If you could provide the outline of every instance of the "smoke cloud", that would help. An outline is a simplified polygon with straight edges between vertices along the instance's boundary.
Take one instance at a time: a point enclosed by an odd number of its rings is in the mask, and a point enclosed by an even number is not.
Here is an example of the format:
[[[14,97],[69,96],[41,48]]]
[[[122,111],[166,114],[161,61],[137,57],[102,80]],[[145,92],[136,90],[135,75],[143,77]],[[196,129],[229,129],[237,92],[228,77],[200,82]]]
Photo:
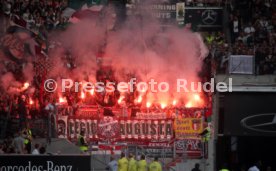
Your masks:
[[[81,81],[84,80],[95,82],[95,78],[97,69],[97,57],[100,50],[103,49],[103,65],[108,65],[112,67],[117,81],[129,81],[128,75],[136,76],[137,80],[147,82],[152,79],[158,82],[168,82],[171,90],[167,93],[149,93],[147,97],[150,102],[169,103],[174,99],[187,101],[189,95],[184,93],[177,93],[176,88],[176,79],[185,79],[189,82],[195,81],[199,81],[197,74],[201,68],[202,62],[208,52],[199,34],[193,32],[186,28],[181,28],[173,26],[162,28],[156,19],[151,17],[147,12],[139,17],[127,17],[125,22],[120,24],[113,30],[107,30],[114,20],[114,12],[109,8],[108,15],[99,20],[98,18],[86,19],[75,24],[71,24],[66,31],[52,32],[49,37],[51,41],[60,42],[62,46],[56,45],[49,50],[49,59],[52,60],[53,66],[48,76],[52,78],[69,78]],[[5,89],[8,87],[7,79],[11,82],[15,81],[10,74],[1,75],[2,85]],[[23,72],[30,81],[34,74],[31,70],[32,65],[27,63],[27,67]],[[71,58],[65,54],[71,53]],[[67,61],[73,61],[72,63]]]

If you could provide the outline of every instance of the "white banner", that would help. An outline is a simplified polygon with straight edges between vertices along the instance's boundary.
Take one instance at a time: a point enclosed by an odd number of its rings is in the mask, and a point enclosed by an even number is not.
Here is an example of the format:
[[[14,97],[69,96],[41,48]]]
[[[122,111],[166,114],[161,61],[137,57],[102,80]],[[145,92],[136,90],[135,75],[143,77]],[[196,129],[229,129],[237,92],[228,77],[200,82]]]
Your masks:
[[[229,73],[232,74],[253,74],[254,72],[254,57],[251,55],[231,55],[229,61]]]

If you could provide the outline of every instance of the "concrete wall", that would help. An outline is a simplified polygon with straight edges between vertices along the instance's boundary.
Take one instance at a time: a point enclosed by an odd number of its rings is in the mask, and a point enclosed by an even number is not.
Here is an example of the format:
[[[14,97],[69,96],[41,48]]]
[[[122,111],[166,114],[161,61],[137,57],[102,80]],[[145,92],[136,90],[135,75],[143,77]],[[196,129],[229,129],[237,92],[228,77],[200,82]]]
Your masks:
[[[232,78],[234,87],[235,86],[246,86],[250,85],[267,86],[276,86],[276,75],[258,75],[260,76],[252,75],[216,75],[215,79],[216,81],[217,82],[226,81],[227,84],[229,78]]]

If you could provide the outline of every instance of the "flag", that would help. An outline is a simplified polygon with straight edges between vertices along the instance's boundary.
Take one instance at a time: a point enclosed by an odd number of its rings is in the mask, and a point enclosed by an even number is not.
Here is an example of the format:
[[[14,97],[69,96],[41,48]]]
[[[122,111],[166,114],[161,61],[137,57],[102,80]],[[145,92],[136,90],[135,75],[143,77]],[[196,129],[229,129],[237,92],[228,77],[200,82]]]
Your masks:
[[[13,15],[11,18],[11,25],[21,26],[20,27],[26,28],[27,24],[27,22],[21,17],[17,15]]]

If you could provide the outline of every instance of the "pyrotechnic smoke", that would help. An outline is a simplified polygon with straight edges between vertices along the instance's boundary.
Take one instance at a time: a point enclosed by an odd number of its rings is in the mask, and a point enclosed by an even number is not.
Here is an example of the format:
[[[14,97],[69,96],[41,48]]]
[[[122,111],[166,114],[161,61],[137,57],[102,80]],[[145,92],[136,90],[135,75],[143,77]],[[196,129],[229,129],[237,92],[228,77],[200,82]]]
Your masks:
[[[56,47],[49,50],[49,58],[53,61],[54,65],[48,77],[71,78],[81,81],[85,79],[94,82],[97,68],[96,56],[100,48],[105,47],[104,54],[104,62],[109,61],[108,65],[111,65],[115,72],[115,76],[118,81],[129,81],[126,75],[131,74],[135,76],[137,80],[147,82],[152,79],[158,82],[167,82],[170,86],[170,91],[166,93],[148,93],[147,97],[148,104],[155,102],[163,103],[167,105],[175,100],[180,101],[188,97],[186,93],[177,93],[176,88],[176,79],[185,79],[189,82],[195,81],[199,81],[197,74],[202,64],[202,60],[207,55],[208,51],[202,41],[200,35],[192,32],[186,28],[180,28],[173,26],[163,29],[159,23],[154,19],[148,16],[146,11],[144,14],[138,17],[128,17],[125,22],[113,31],[105,31],[109,28],[110,20],[114,15],[109,11],[110,15],[98,21],[97,18],[82,20],[78,23],[70,25],[68,29],[63,32],[53,33],[49,36],[56,41],[60,41],[64,48],[69,50],[73,57],[75,66],[67,63],[68,59],[65,59],[66,50]],[[30,67],[27,67],[24,73],[30,78],[33,73],[29,71]],[[2,85],[6,87],[3,81],[4,77],[2,75]],[[71,70],[69,73],[69,67]]]

